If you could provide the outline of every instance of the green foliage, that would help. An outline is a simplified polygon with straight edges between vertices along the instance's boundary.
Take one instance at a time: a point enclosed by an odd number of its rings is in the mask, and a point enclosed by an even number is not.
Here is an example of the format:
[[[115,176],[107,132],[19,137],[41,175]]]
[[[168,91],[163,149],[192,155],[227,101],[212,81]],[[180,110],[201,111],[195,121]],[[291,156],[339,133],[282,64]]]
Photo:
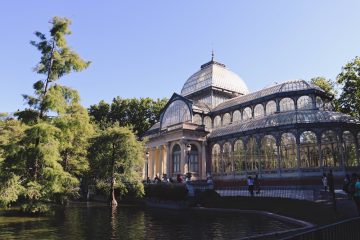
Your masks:
[[[31,119],[34,123],[38,117],[44,119],[45,115],[48,111],[53,111],[59,113],[65,112],[66,104],[76,103],[80,100],[75,90],[66,87],[57,85],[53,85],[59,78],[74,71],[78,72],[87,68],[90,64],[90,62],[84,60],[68,46],[65,37],[71,33],[69,26],[72,22],[66,18],[54,17],[51,22],[53,27],[50,30],[50,38],[47,39],[46,35],[40,32],[35,32],[35,34],[39,40],[29,42],[41,52],[41,59],[34,69],[35,72],[46,76],[45,80],[40,80],[34,83],[33,85],[35,96],[23,95],[24,99],[30,107],[30,109],[26,109],[17,113],[20,118],[25,120],[29,124]]]
[[[126,195],[131,189],[131,192],[136,192],[139,196],[143,194],[143,190],[141,182],[141,174],[143,163],[143,153],[144,147],[143,143],[136,140],[136,138],[131,129],[125,127],[121,127],[117,124],[113,125],[113,126],[100,130],[97,136],[92,139],[90,148],[89,149],[90,171],[90,177],[96,179],[96,186],[104,192],[110,191],[110,186],[113,175],[116,178],[114,187],[119,191],[121,195]]]
[[[146,198],[162,200],[169,201],[183,201],[187,200],[187,194],[188,192],[185,185],[183,184],[177,184],[160,183],[156,184],[146,184],[145,187],[145,196]]]
[[[100,101],[98,105],[94,105],[90,106],[89,111],[90,114],[97,123],[102,127],[106,127],[116,122],[119,122],[121,126],[132,126],[138,137],[142,137],[147,130],[155,123],[159,120],[160,115],[162,108],[167,104],[167,99],[160,99],[154,100],[150,98],[141,98],[123,99],[119,97],[115,97],[110,105],[104,102],[105,101]]]
[[[24,187],[20,184],[20,177],[12,173],[9,174],[3,173],[1,177],[0,184],[0,207],[8,207],[11,203],[16,201],[21,193],[24,191]]]
[[[88,170],[87,151],[89,138],[94,132],[86,109],[79,104],[80,98],[76,90],[54,83],[61,77],[74,71],[81,71],[87,68],[91,62],[85,61],[67,46],[65,37],[71,33],[69,29],[70,19],[53,17],[49,40],[44,33],[36,32],[35,34],[39,40],[30,42],[41,52],[41,58],[34,70],[39,74],[45,75],[45,79],[37,81],[33,84],[34,96],[23,95],[30,108],[15,113],[20,121],[0,118],[0,173],[2,177],[0,181],[1,189],[0,204],[7,206],[21,197],[23,205],[22,209],[32,213],[48,211],[51,204],[65,204],[71,198],[79,197],[79,178]],[[49,118],[49,113],[57,115]]]
[[[339,102],[340,110],[345,113],[349,114],[359,119],[360,117],[360,57],[356,56],[353,60],[348,63],[342,68],[342,72],[337,76],[337,82],[343,86],[343,90],[339,98]]]
[[[87,157],[87,150],[89,146],[89,138],[94,134],[94,130],[93,126],[90,122],[90,119],[86,109],[78,104],[74,104],[66,108],[65,112],[58,117],[59,118],[54,119],[54,125],[61,130],[59,137],[60,141],[60,154],[62,161],[62,165],[65,170],[73,175],[78,176],[82,176],[89,168]]]
[[[324,91],[330,95],[335,96],[337,95],[337,90],[335,89],[336,85],[336,83],[330,79],[326,79],[325,77],[315,77],[311,79],[310,82],[311,83],[319,87],[324,90]]]

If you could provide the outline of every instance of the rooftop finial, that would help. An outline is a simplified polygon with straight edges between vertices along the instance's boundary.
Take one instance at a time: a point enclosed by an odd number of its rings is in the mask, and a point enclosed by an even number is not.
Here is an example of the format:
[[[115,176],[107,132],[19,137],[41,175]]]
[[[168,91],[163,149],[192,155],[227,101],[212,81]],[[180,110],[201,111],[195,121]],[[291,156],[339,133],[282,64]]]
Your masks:
[[[212,57],[211,61],[215,60],[214,59],[214,52],[212,48]]]

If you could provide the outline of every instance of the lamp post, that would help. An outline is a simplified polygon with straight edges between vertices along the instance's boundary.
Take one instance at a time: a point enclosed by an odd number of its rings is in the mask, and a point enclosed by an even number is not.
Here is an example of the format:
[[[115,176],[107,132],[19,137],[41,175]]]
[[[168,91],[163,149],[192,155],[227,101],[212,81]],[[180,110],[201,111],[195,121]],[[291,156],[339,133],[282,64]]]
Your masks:
[[[146,152],[146,181],[148,184],[148,164],[149,156],[149,152]]]
[[[189,181],[190,181],[191,177],[190,166],[190,158],[191,144],[187,144],[187,154],[188,160],[187,158],[188,166],[188,173],[186,174]]]

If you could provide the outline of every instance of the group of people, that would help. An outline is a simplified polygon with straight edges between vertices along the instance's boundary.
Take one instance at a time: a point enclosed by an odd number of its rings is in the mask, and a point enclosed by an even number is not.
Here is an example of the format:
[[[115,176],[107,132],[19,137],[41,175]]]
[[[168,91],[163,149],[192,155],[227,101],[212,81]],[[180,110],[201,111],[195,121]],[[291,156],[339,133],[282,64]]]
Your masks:
[[[260,192],[260,184],[259,179],[257,173],[253,179],[251,176],[248,176],[247,180],[248,190],[251,196],[254,196],[254,192],[255,190],[256,194],[259,194]]]
[[[351,176],[348,174],[346,174],[344,179],[343,182],[342,190],[346,193],[349,199],[353,199],[357,207],[357,209],[360,216],[360,175],[356,174],[357,173],[352,173]],[[332,169],[328,174],[323,173],[322,181],[324,188],[324,192],[329,191],[332,195],[335,201],[335,199],[334,178],[332,173]]]
[[[169,183],[167,182],[173,183],[177,182],[178,183],[182,183],[183,181],[183,176],[182,178],[181,174],[177,174],[176,182],[173,178],[170,178],[166,175],[168,174],[163,174],[162,179],[161,179],[157,174],[153,180],[151,180],[148,176],[146,182],[147,183],[161,183],[159,182]]]
[[[352,173],[352,175],[346,174],[346,175],[343,181],[343,191],[347,193],[349,199],[353,199],[357,207],[357,209],[360,216],[360,175],[356,174],[357,173]]]

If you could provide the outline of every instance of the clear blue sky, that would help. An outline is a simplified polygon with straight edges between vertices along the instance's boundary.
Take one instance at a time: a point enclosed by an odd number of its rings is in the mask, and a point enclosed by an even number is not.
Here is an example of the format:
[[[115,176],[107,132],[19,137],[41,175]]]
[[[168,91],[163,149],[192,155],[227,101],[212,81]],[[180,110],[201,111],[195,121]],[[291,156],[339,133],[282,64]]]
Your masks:
[[[257,90],[277,82],[299,78],[307,80],[315,76],[324,76],[334,80],[344,64],[360,54],[360,0],[329,1],[313,0],[291,1],[263,0],[235,1],[187,0],[171,1],[167,0],[141,1],[99,1],[79,0],[74,1],[6,0],[0,2],[0,83],[1,88],[0,101],[0,112],[11,112],[25,107],[21,94],[32,94],[32,84],[43,77],[31,72],[41,56],[28,42],[35,39],[33,31],[48,32],[50,25],[48,21],[54,16],[64,16],[73,20],[71,28],[74,34],[69,37],[69,45],[84,58],[93,62],[85,72],[72,74],[58,82],[75,88],[80,92],[83,104],[87,107],[102,100],[109,102],[116,96],[127,98],[136,97],[169,98],[173,92],[179,92],[187,78],[199,69],[200,65],[210,60],[212,48],[215,52],[215,59],[225,64],[245,81],[251,91]]]

